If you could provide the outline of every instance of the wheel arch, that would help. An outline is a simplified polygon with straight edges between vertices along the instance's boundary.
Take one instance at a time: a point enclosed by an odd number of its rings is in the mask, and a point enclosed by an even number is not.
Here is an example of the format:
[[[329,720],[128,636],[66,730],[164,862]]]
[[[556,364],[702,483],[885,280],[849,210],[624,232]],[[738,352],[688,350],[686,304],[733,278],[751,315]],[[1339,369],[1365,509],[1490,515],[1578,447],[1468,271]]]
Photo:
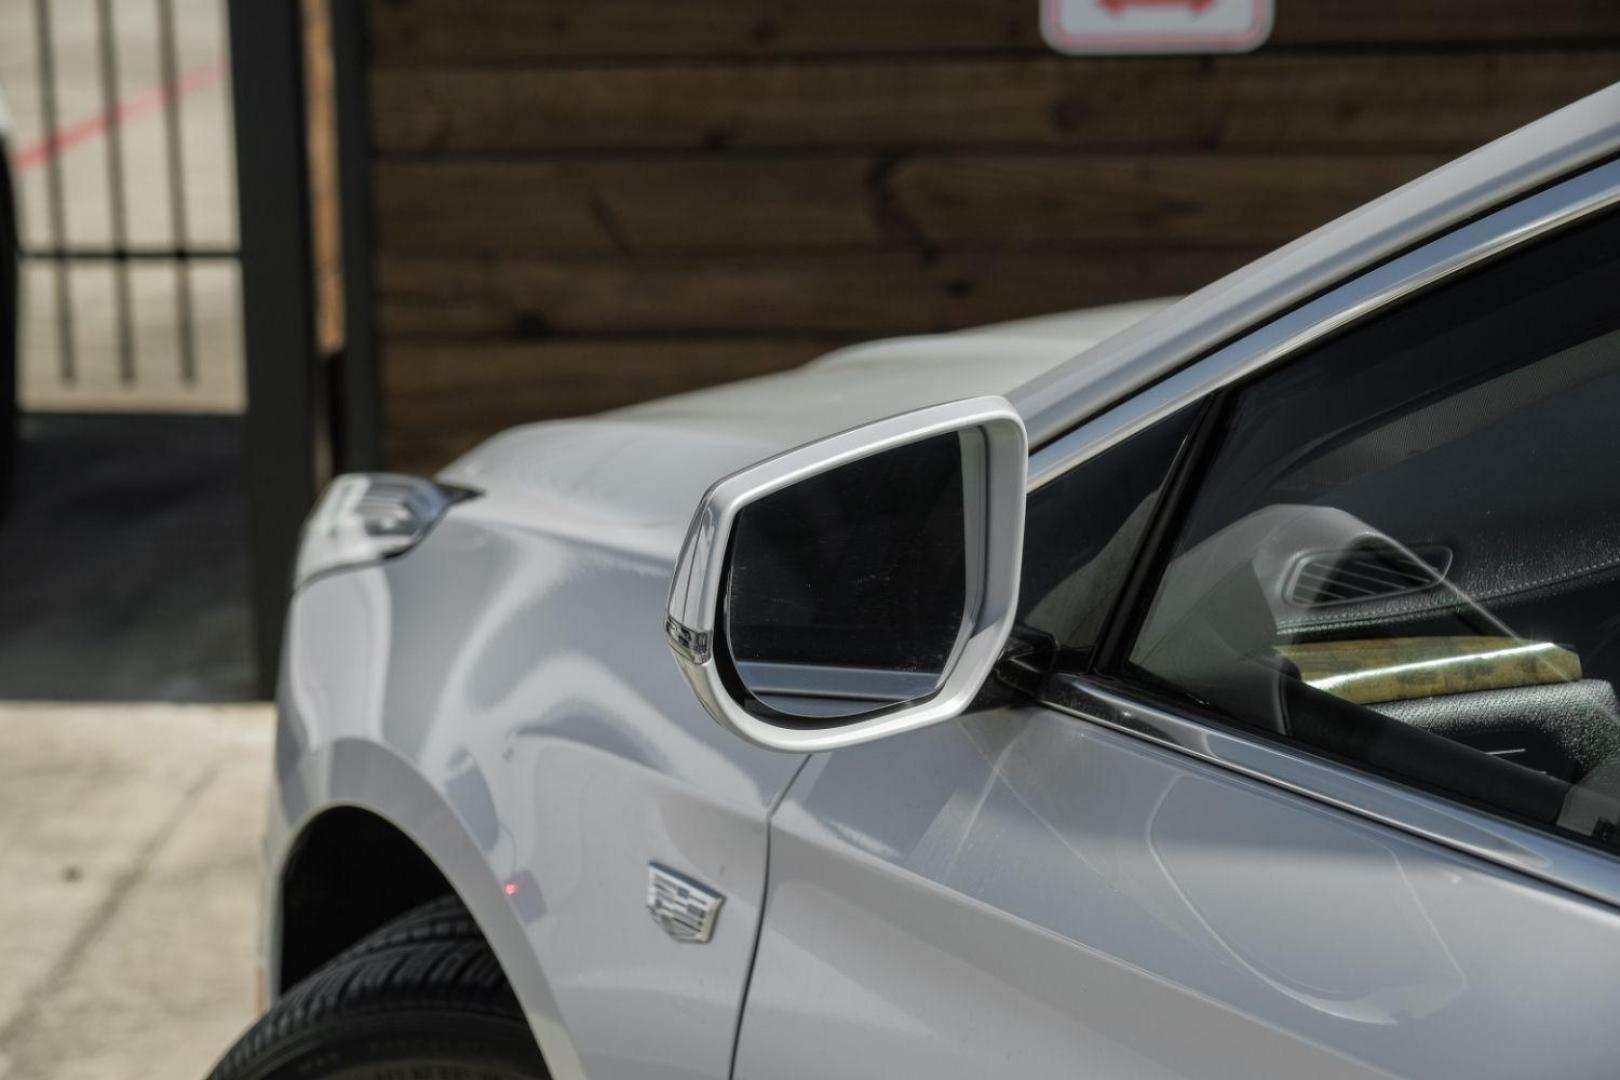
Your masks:
[[[320,811],[297,835],[288,851],[278,885],[279,947],[271,960],[276,987],[291,988],[353,944],[408,910],[455,889],[425,852],[401,830],[373,811],[354,805],[336,805]]]
[[[268,854],[264,952],[271,995],[276,996],[311,965],[319,966],[336,939],[392,905],[406,911],[426,889],[455,892],[473,917],[522,1006],[550,1072],[558,1080],[584,1076],[583,1069],[523,923],[481,849],[441,791],[386,746],[348,737],[306,754],[281,786],[284,820],[292,823]],[[385,876],[401,874],[400,898],[374,897],[340,914],[335,928],[325,933],[310,930],[319,920],[321,894],[332,887],[313,878],[359,840],[380,845],[358,859],[359,867]],[[388,881],[378,878],[375,891],[386,893]],[[338,951],[368,931],[366,927],[352,941],[335,944]]]

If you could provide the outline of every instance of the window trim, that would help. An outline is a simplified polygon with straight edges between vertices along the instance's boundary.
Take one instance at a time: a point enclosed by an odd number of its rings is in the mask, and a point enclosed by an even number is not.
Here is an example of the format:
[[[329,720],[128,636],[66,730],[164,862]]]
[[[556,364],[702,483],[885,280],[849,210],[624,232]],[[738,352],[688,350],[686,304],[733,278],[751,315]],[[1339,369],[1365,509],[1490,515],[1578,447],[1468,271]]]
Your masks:
[[[1218,447],[1219,438],[1232,397],[1223,386],[1192,406],[1201,410],[1162,483],[1160,494],[1119,595],[1115,597],[1092,654],[1087,673],[1111,673],[1120,670],[1142,625],[1151,596],[1170,561],[1171,546]]]
[[[1213,722],[1170,711],[1089,675],[1057,674],[1042,687],[1038,700],[1047,707],[1370,819],[1620,908],[1620,858],[1532,826],[1313,754],[1309,749],[1239,732]],[[1217,412],[1222,391],[1395,304],[1534,240],[1538,240],[1620,204],[1620,162],[1605,163],[1491,213],[1346,282],[1101,413],[1031,456],[1028,487],[1032,492],[1173,413],[1204,400]],[[1130,632],[1135,601],[1164,553],[1166,524],[1186,509],[1188,489],[1208,462],[1206,454],[1183,454],[1173,471],[1125,590],[1105,626],[1096,670],[1108,671]]]
[[[1182,408],[1290,358],[1324,338],[1347,329],[1391,305],[1515,249],[1620,203],[1620,160],[1611,160],[1495,211],[1374,268],[1244,334],[1240,338],[1121,401],[1103,403],[1074,429],[1030,454],[1027,488],[1032,492]]]

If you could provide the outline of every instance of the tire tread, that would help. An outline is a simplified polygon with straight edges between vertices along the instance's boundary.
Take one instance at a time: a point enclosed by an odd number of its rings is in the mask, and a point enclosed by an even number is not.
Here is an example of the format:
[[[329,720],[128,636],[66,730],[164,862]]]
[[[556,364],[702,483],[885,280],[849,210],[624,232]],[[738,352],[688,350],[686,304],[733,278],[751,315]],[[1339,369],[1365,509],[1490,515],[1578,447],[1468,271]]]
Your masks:
[[[455,895],[447,895],[409,911],[359,941],[292,988],[229,1050],[212,1072],[209,1080],[230,1080],[251,1074],[254,1063],[314,1028],[336,1027],[361,1018],[397,1011],[449,1012],[469,1017],[511,1021],[526,1026],[521,1009],[497,961],[469,913]]]

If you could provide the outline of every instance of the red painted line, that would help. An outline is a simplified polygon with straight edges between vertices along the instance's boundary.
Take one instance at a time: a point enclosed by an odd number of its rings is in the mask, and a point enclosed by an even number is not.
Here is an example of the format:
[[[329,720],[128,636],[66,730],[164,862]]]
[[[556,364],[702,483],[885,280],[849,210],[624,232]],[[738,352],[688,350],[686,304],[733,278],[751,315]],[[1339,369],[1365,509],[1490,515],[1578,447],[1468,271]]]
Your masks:
[[[185,72],[170,84],[151,87],[123,100],[113,109],[90,116],[60,129],[49,136],[19,148],[14,158],[15,167],[19,172],[38,166],[78,145],[105,134],[114,127],[160,110],[170,102],[223,81],[228,68],[223,60],[215,60]]]

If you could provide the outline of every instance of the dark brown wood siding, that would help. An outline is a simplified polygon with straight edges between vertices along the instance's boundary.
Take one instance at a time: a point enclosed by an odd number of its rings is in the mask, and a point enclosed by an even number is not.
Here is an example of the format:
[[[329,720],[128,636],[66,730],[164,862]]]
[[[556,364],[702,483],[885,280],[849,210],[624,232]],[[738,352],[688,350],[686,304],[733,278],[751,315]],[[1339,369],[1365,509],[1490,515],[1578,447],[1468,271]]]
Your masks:
[[[1620,4],[1609,0],[1279,0],[1273,40],[1255,54],[1231,57],[1068,59],[1049,52],[1037,38],[1037,0],[373,0],[370,11],[380,342],[391,463],[428,471],[494,431],[525,420],[573,415],[797,364],[847,341],[952,328],[1194,288],[1460,153],[1620,78]]]

